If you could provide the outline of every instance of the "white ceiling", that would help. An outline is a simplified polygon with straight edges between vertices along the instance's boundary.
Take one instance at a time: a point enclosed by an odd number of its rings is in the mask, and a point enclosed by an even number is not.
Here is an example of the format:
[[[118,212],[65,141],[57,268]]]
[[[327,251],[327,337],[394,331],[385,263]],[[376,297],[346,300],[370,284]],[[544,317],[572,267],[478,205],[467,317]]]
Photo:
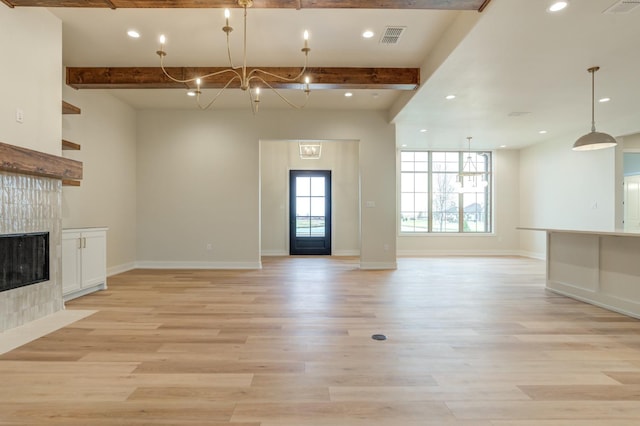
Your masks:
[[[590,98],[591,82],[587,67],[598,65],[602,68],[596,75],[596,97],[611,97],[611,102],[596,105],[596,125],[598,130],[619,136],[640,131],[640,85],[636,80],[640,64],[640,7],[628,14],[602,14],[615,0],[572,0],[568,8],[554,15],[546,11],[549,0],[493,0],[483,13],[419,10],[308,9],[304,10],[249,9],[248,46],[249,66],[293,66],[301,64],[302,31],[310,30],[310,66],[383,67],[423,67],[422,84],[403,108],[407,95],[391,90],[357,90],[352,98],[344,98],[344,90],[313,91],[307,108],[388,110],[398,129],[397,145],[438,148],[465,147],[467,136],[472,136],[476,148],[520,147],[558,137],[576,138],[590,130]],[[224,40],[222,11],[218,9],[65,9],[50,9],[63,20],[63,62],[67,66],[157,66],[158,35],[164,33],[168,37],[166,66],[225,66],[226,54]],[[116,96],[138,109],[193,108],[193,102],[181,89],[111,90]],[[377,41],[387,25],[407,26],[407,30],[397,46],[382,46]],[[241,9],[232,11],[232,50],[235,62],[241,58]],[[216,108],[249,108],[245,93],[230,90],[216,104]],[[261,108],[288,108],[275,97],[263,92]],[[467,34],[459,43],[450,43],[454,30]],[[126,30],[136,28],[143,36],[136,40],[127,37]],[[367,28],[377,33],[373,39],[365,40],[360,35]],[[450,102],[443,98],[451,92],[458,97]],[[285,92],[295,101],[301,94]]]

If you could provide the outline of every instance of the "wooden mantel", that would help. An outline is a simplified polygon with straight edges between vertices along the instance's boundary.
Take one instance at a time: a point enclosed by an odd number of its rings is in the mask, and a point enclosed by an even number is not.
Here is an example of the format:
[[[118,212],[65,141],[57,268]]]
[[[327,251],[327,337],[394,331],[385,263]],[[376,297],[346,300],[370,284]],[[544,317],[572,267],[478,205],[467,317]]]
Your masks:
[[[83,166],[82,162],[33,150],[28,149],[0,142],[0,170],[13,173],[24,174],[66,180],[78,180],[82,179],[83,173]]]

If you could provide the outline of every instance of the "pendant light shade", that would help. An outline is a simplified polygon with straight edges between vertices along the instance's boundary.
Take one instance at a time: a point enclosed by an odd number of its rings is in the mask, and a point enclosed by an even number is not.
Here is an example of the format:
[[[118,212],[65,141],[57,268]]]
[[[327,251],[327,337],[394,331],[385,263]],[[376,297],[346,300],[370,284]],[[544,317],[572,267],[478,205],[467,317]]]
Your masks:
[[[581,151],[602,149],[604,148],[613,147],[617,145],[617,141],[609,134],[593,131],[581,137],[574,143],[573,148],[574,151]]]
[[[608,134],[599,132],[597,132],[595,128],[594,107],[595,109],[594,84],[595,79],[594,76],[595,72],[599,70],[599,66],[588,68],[588,72],[592,74],[592,123],[591,132],[581,137],[574,143],[573,148],[574,151],[580,151],[595,150],[617,146],[615,138]]]

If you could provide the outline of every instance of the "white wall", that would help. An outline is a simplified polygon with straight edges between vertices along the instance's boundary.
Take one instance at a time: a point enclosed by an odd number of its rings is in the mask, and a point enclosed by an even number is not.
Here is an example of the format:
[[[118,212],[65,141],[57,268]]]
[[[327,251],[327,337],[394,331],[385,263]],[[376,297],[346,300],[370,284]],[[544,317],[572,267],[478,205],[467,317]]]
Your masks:
[[[573,140],[565,139],[558,139],[522,149],[520,155],[520,225],[526,227],[589,230],[615,230],[616,224],[616,149],[610,149],[582,152],[572,151]],[[545,253],[546,238],[543,232],[521,231],[521,248],[524,252],[537,257],[544,257]]]
[[[107,272],[111,274],[134,268],[136,259],[136,113],[132,108],[106,92],[89,90],[77,91],[65,85],[63,89],[64,100],[81,108],[81,115],[65,115],[63,119],[63,138],[81,145],[81,151],[64,150],[64,156],[83,162],[83,179],[80,187],[67,186],[63,187],[62,207],[64,228],[105,226],[109,228],[107,235]]]
[[[630,135],[626,136],[617,139],[620,141],[621,140],[622,141],[623,149],[627,150],[627,149],[635,152],[636,151],[640,150],[640,133]]]
[[[61,86],[62,26],[60,20],[45,9],[38,8],[12,9],[0,4],[0,52],[2,59],[0,66],[0,142],[60,156],[61,148]],[[61,240],[61,180],[3,173],[0,191],[4,195],[0,201],[0,234],[49,231],[50,241],[50,276],[48,281],[11,290],[0,292],[0,331],[25,324],[63,309],[60,248]],[[18,108],[23,111],[24,123],[16,123],[16,112]]]
[[[137,258],[141,266],[240,267],[260,267],[260,173],[259,140],[359,140],[361,200],[375,202],[376,208],[362,208],[361,227],[361,268],[395,268],[395,127],[386,121],[385,113],[377,111],[345,111],[281,110],[263,111],[253,116],[249,110],[191,111],[149,111],[138,112],[137,180],[138,184],[138,243]]]
[[[332,170],[332,255],[359,255],[359,176],[358,141],[322,141],[321,159],[306,160],[300,159],[298,141],[261,141],[260,148],[261,178],[261,241],[262,255],[289,255],[289,170]]]
[[[55,155],[61,155],[61,89],[62,25],[59,19],[43,8],[10,8],[0,4],[0,33],[2,61],[0,68],[0,142],[27,148]],[[19,107],[24,112],[24,123],[16,123],[16,111]]]

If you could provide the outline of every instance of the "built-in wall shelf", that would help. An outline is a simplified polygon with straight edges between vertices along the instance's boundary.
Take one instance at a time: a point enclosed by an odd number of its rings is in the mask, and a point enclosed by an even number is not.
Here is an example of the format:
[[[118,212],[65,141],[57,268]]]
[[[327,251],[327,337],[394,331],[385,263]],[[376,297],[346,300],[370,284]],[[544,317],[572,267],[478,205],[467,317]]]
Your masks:
[[[80,145],[70,141],[62,139],[62,149],[65,150],[80,150],[81,148],[81,146]]]
[[[63,101],[62,102],[62,114],[81,114],[81,109],[67,102]]]
[[[80,170],[80,176],[71,176],[62,179],[62,186],[72,186],[79,187],[81,183],[78,179],[82,179],[82,170]],[[76,106],[62,100],[62,114],[81,114],[81,109]],[[62,150],[80,150],[82,145],[63,139],[62,139]],[[82,163],[79,164],[82,166]]]

